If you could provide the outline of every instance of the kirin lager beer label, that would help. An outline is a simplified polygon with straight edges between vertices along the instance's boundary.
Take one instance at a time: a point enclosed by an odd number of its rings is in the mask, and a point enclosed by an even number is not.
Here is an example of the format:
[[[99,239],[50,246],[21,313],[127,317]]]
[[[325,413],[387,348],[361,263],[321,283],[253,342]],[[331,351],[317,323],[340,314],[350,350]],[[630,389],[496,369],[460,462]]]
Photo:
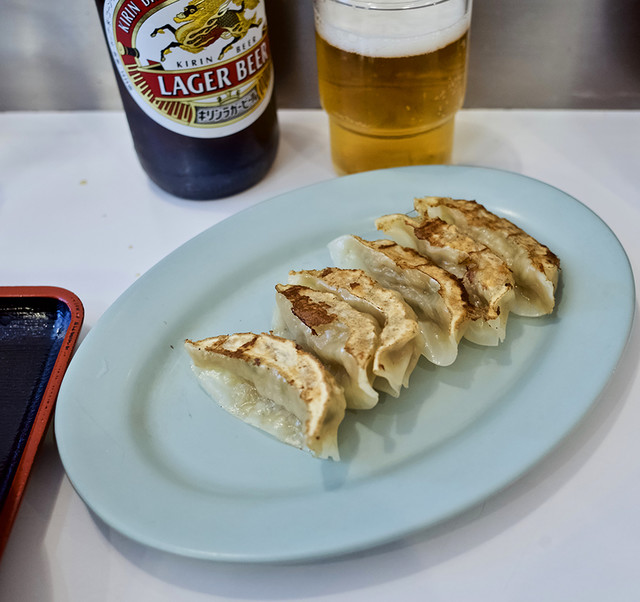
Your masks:
[[[200,138],[213,138],[231,135],[251,125],[266,109],[273,91],[273,72],[267,33],[265,8],[262,0],[106,0],[104,6],[104,21],[109,48],[122,81],[134,100],[147,115],[166,128],[179,134]]]

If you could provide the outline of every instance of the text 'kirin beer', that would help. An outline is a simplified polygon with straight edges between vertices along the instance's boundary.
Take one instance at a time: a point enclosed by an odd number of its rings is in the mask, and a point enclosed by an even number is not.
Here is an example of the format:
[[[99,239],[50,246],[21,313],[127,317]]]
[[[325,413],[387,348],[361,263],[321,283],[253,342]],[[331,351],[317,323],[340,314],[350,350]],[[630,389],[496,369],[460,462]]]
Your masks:
[[[212,199],[232,195],[253,185],[265,175],[274,160],[278,144],[278,131],[273,77],[264,0],[97,0],[122,99],[138,157],[147,174],[158,186],[175,195],[191,199]]]

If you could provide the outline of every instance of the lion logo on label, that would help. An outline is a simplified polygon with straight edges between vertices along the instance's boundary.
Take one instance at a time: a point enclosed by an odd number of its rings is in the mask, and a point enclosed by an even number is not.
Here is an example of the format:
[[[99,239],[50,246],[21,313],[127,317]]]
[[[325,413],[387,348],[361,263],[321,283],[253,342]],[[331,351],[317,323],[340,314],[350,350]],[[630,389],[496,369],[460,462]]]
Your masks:
[[[220,39],[231,40],[221,49],[218,60],[222,60],[228,51],[252,29],[260,27],[262,20],[253,15],[250,19],[245,16],[246,11],[255,9],[260,0],[245,0],[239,4],[239,8],[230,8],[231,0],[191,0],[182,11],[175,16],[172,20],[179,25],[176,27],[168,23],[153,30],[150,35],[155,38],[158,34],[164,34],[166,29],[172,33],[175,39],[162,49],[160,55],[160,60],[164,63],[167,54],[171,53],[173,48],[180,48],[195,55]]]

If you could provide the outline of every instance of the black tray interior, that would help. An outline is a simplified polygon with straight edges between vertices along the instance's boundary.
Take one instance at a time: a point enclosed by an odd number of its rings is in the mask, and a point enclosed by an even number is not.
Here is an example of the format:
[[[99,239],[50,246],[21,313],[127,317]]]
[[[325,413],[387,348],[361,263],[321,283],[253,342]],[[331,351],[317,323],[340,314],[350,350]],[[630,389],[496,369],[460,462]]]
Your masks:
[[[9,490],[46,387],[72,317],[69,307],[60,300],[46,297],[0,297],[0,509]]]

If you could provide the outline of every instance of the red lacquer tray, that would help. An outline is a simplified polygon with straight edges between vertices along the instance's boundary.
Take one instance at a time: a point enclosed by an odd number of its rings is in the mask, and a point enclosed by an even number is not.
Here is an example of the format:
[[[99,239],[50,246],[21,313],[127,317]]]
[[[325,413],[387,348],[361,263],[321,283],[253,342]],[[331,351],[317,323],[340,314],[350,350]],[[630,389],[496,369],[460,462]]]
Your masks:
[[[5,547],[22,498],[36,453],[51,418],[60,385],[78,337],[84,317],[84,308],[76,295],[65,289],[54,287],[0,287],[0,557]]]

